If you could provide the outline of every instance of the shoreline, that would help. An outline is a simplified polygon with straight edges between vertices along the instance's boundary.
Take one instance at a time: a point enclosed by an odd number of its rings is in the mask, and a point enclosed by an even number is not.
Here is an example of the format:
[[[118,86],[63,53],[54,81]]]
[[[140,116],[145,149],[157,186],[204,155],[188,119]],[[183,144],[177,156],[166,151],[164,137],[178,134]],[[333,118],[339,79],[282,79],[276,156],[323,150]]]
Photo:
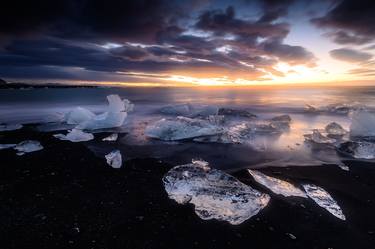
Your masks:
[[[303,183],[315,183],[329,191],[341,207],[347,217],[346,221],[340,221],[309,199],[285,198],[273,194],[258,184],[243,170],[230,173],[242,182],[271,195],[270,204],[257,215],[239,225],[233,226],[224,222],[213,220],[205,221],[198,218],[191,205],[180,205],[168,198],[161,181],[164,174],[174,166],[153,158],[141,158],[125,161],[121,169],[114,169],[107,165],[104,158],[100,159],[83,144],[57,140],[49,133],[43,133],[33,130],[30,125],[20,130],[0,133],[0,143],[29,139],[39,140],[44,146],[43,150],[20,156],[15,155],[13,150],[0,150],[1,165],[0,184],[0,218],[3,222],[0,242],[4,248],[24,248],[30,245],[40,248],[238,248],[370,248],[375,242],[374,206],[375,202],[374,191],[375,168],[373,163],[349,162],[350,172],[344,171],[333,165],[306,167],[267,168],[260,170],[266,174],[298,184]]]

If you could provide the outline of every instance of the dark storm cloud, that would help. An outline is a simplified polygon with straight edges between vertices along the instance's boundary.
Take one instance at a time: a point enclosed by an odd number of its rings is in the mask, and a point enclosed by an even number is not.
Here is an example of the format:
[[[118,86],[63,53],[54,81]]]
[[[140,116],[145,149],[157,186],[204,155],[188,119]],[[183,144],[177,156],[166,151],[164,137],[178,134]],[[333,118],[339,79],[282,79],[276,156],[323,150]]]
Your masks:
[[[285,23],[281,23],[273,24],[266,22],[261,21],[261,22],[243,20],[236,17],[234,8],[230,6],[224,11],[219,10],[207,11],[202,14],[199,18],[199,20],[196,24],[197,28],[208,31],[212,31],[219,35],[223,34],[228,33],[239,36],[248,36],[266,38],[284,38],[289,32],[289,25]]]
[[[342,48],[340,49],[331,50],[330,52],[330,55],[334,58],[338,60],[342,60],[343,61],[356,63],[365,62],[369,60],[373,57],[372,54],[352,49],[346,48]]]
[[[265,0],[261,2],[261,3],[264,10],[264,14],[262,16],[259,20],[259,22],[270,22],[274,21],[283,16],[287,15],[289,6],[295,1],[291,0]]]
[[[312,19],[312,22],[319,27],[331,29],[335,30],[336,32],[332,34],[334,41],[341,44],[363,44],[375,39],[375,1],[371,0],[364,0],[356,1],[348,0],[338,1],[335,7],[330,10],[325,16],[318,18]]]
[[[24,3],[15,0],[4,6],[0,21],[0,77],[15,77],[19,71],[26,77],[59,78],[64,79],[82,76],[86,79],[95,80],[95,78],[104,79],[106,73],[109,79],[117,78],[132,72],[157,74],[188,71],[197,72],[206,70],[210,75],[229,76],[239,74],[243,78],[253,79],[259,77],[283,74],[273,68],[280,60],[294,65],[296,64],[313,65],[315,57],[303,47],[284,44],[283,40],[288,35],[290,27],[286,22],[279,22],[279,18],[285,16],[292,1],[275,1],[271,0],[257,1],[261,11],[258,17],[252,19],[244,18],[237,14],[235,7],[230,6],[223,9],[214,8],[205,1],[164,0],[146,1],[121,1],[109,0],[105,1],[67,0],[48,1],[44,0],[28,1]],[[204,36],[196,34],[203,31]],[[34,68],[35,77],[31,77]]]
[[[371,42],[373,38],[367,37],[369,36],[364,36],[354,35],[344,31],[340,30],[339,31],[333,32],[328,33],[327,36],[331,38],[332,38],[333,41],[339,44],[344,44],[342,45],[349,44],[360,45],[365,44]]]
[[[2,13],[0,16],[0,32],[3,36],[10,35],[32,34],[36,35],[41,33],[61,37],[85,39],[105,40],[109,38],[119,40],[125,39],[129,40],[146,41],[151,41],[155,39],[156,33],[164,29],[174,22],[174,18],[184,16],[183,11],[190,11],[193,5],[189,5],[187,1],[178,1],[158,0],[150,1],[92,0],[88,1],[84,0],[60,0],[52,1],[46,0],[24,1],[13,0],[2,4]]]
[[[273,42],[265,43],[264,46],[264,50],[272,55],[274,55],[281,59],[283,61],[287,62],[292,65],[305,64],[309,66],[315,66],[315,56],[304,48],[300,46],[293,46],[285,44],[280,43],[282,42],[276,41],[271,41]]]

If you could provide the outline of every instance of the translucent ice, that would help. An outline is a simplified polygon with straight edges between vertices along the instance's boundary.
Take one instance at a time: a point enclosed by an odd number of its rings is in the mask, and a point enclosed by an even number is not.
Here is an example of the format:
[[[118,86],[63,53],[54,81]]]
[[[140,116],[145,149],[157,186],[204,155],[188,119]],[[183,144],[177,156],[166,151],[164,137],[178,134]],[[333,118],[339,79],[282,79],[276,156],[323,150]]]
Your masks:
[[[277,130],[284,131],[288,130],[290,128],[290,124],[292,120],[290,116],[288,115],[281,115],[279,116],[273,117],[270,121],[270,126],[277,129]]]
[[[301,190],[288,182],[275,178],[268,176],[264,174],[259,171],[249,169],[248,171],[257,182],[271,190],[273,192],[277,194],[282,195],[286,197],[290,196],[294,196],[307,198],[306,194]]]
[[[225,122],[225,116],[221,115],[209,115],[208,118],[207,118],[210,123],[214,125],[223,125]]]
[[[85,108],[79,107],[77,107],[72,110],[68,112],[65,116],[65,120],[67,124],[79,124],[83,122],[87,121],[95,117],[95,114],[89,110]]]
[[[134,106],[129,100],[125,99],[122,100],[118,95],[110,95],[106,97],[109,103],[108,113],[109,112],[115,113],[122,112],[128,112],[133,111],[134,107]]]
[[[338,218],[344,220],[346,219],[341,209],[336,202],[329,193],[322,188],[312,184],[306,184],[302,186],[305,190],[308,196],[313,200],[319,205]]]
[[[122,164],[122,156],[119,150],[115,150],[109,153],[110,154],[105,155],[106,160],[108,164],[109,165],[114,168],[121,168]]]
[[[191,118],[200,116],[203,117],[207,117],[210,115],[217,115],[218,113],[218,107],[214,106],[204,105],[181,104],[180,104],[168,106],[161,108],[161,112],[165,114],[174,115],[180,116],[191,117]]]
[[[375,114],[363,110],[361,111],[357,111],[352,113],[351,116],[350,135],[353,136],[363,137],[368,136],[375,136]]]
[[[342,126],[335,122],[331,122],[325,127],[325,131],[330,135],[337,136],[341,136],[346,134],[347,133],[346,130],[344,130]]]
[[[116,133],[114,133],[110,135],[109,136],[102,139],[102,141],[116,141],[118,138],[118,134]]]
[[[194,138],[203,136],[207,136],[219,134],[222,132],[222,129],[216,126],[211,124],[209,121],[200,119],[194,119],[183,117],[178,117],[174,120],[162,119],[146,127],[145,132],[146,136],[159,139],[168,141],[179,140]]]
[[[0,150],[11,148],[15,147],[17,145],[15,144],[0,144]]]
[[[169,198],[174,199],[178,204],[192,203],[195,207],[195,213],[203,220],[216,219],[226,221],[234,225],[240,224],[255,215],[268,204],[270,197],[242,183],[235,178],[219,170],[209,168],[207,164],[197,163],[195,160],[193,163],[174,167],[163,177],[163,181],[165,189],[168,194]]]
[[[65,119],[68,124],[77,124],[76,128],[83,130],[90,130],[110,128],[119,127],[123,125],[124,121],[127,116],[127,112],[133,110],[134,106],[130,101],[125,99],[123,100],[117,95],[108,95],[107,98],[109,105],[107,111],[101,114],[97,115],[88,110],[84,108],[78,107],[71,111],[66,115]]]
[[[305,110],[306,112],[315,113],[330,113],[346,115],[353,111],[364,109],[366,107],[355,103],[354,104],[338,103],[334,103],[336,104],[331,104],[326,106],[318,107],[320,108],[316,107],[306,104],[308,105],[305,105]]]
[[[242,109],[237,109],[225,108],[221,108],[218,110],[218,114],[221,115],[234,116],[250,118],[254,118],[257,116],[246,110]]]
[[[276,116],[270,119],[273,121],[277,122],[281,122],[290,123],[292,119],[291,118],[289,115],[279,115],[281,116]]]
[[[316,107],[312,106],[313,105],[306,104],[304,109],[305,111],[310,113],[314,113],[318,111]]]
[[[81,130],[77,129],[73,129],[69,131],[68,132],[66,135],[62,134],[56,134],[53,136],[61,140],[68,140],[72,142],[79,142],[88,141],[94,139],[94,138],[93,134],[84,132]]]
[[[314,129],[312,134],[303,135],[305,136],[305,140],[308,141],[313,142],[319,144],[331,144],[336,142],[336,140],[332,138],[327,137],[323,135],[318,131],[320,130]]]
[[[127,112],[107,112],[102,114],[101,114],[94,117],[94,118],[79,124],[76,128],[86,130],[93,130],[100,129],[113,128],[122,126],[127,116]]]
[[[363,141],[357,141],[359,142],[354,141],[350,141],[348,142],[342,143],[338,148],[339,151],[358,159],[375,159],[375,143]]]
[[[18,144],[13,148],[16,150],[17,150],[17,155],[23,155],[26,153],[28,153],[41,150],[43,149],[43,147],[40,143],[39,141],[30,140],[26,140]]]
[[[207,136],[195,138],[194,141],[201,142],[212,143],[243,143],[244,141],[245,140],[249,138],[251,131],[246,124],[247,123],[241,123],[236,125],[228,127],[225,128],[222,133],[211,136]]]
[[[11,131],[21,129],[23,126],[20,124],[0,124],[0,131]]]

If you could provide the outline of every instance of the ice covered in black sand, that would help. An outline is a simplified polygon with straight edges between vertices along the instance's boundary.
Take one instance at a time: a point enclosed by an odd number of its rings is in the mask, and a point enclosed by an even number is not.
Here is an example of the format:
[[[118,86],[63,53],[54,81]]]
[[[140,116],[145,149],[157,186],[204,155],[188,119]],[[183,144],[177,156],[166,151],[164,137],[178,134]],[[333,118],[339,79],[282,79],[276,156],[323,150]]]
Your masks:
[[[110,154],[105,155],[105,159],[106,159],[108,165],[109,165],[113,168],[121,168],[122,164],[122,156],[120,151],[119,150],[115,150],[109,153]]]
[[[163,177],[163,181],[165,189],[169,197],[180,204],[190,203],[194,205],[196,214],[202,219],[206,220],[213,219],[222,220],[234,225],[240,224],[255,215],[267,205],[270,199],[268,195],[260,192],[242,183],[235,178],[219,170],[210,168],[207,162],[193,160],[192,163],[174,167]]]
[[[73,129],[69,131],[68,132],[66,135],[62,134],[55,134],[54,137],[59,139],[62,140],[67,140],[73,142],[78,142],[89,141],[93,139],[94,139],[94,135],[90,133],[87,133],[81,130],[77,129]]]
[[[43,147],[40,143],[39,141],[31,140],[26,140],[22,142],[21,142],[14,147],[14,148],[17,152],[17,155],[21,156],[22,155],[33,152],[38,151],[43,149]]]

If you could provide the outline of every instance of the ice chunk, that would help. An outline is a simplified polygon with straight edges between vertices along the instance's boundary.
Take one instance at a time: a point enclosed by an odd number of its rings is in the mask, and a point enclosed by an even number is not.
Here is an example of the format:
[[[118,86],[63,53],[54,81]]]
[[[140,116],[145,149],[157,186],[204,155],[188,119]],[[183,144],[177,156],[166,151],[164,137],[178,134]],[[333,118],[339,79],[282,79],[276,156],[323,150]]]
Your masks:
[[[62,134],[57,134],[53,135],[54,137],[59,139],[62,140],[68,140],[72,142],[79,142],[88,141],[94,139],[94,138],[93,134],[84,132],[82,130],[76,129],[71,129],[66,135]]]
[[[356,136],[360,137],[371,136],[375,136],[375,114],[362,110],[363,111],[357,111],[352,113],[351,116],[350,135],[355,137]]]
[[[375,159],[375,143],[363,141],[357,141],[359,142],[354,141],[351,141],[343,143],[338,147],[338,151],[349,155],[353,157],[353,158],[362,159]]]
[[[305,104],[305,110],[306,112],[315,113],[332,113],[337,114],[346,115],[353,111],[361,110],[365,109],[365,106],[356,103],[352,104],[340,103],[334,103],[336,104],[332,104],[325,106],[323,106],[318,108],[307,104],[306,106]]]
[[[340,103],[335,103],[337,104],[332,104],[322,108],[322,109],[332,113],[339,114],[344,114],[346,115],[353,111],[363,110],[366,109],[365,106],[361,105],[357,103],[352,104]]]
[[[203,117],[207,117],[210,115],[217,115],[218,113],[218,107],[214,106],[204,105],[181,104],[180,104],[175,105],[167,106],[161,108],[161,112],[165,114],[172,115],[183,116],[192,118],[200,116]]]
[[[322,144],[331,144],[336,142],[336,139],[325,137],[327,136],[322,135],[319,131],[320,130],[314,129],[312,134],[310,134],[304,135],[306,141],[315,142],[313,143]]]
[[[24,126],[21,124],[0,124],[0,131],[11,131],[20,129]]]
[[[242,183],[235,178],[219,170],[209,168],[206,163],[202,168],[202,163],[192,162],[194,163],[174,167],[163,177],[163,181],[165,189],[168,194],[169,198],[173,199],[180,204],[191,203],[195,205],[195,213],[203,220],[216,219],[226,221],[234,225],[240,224],[255,215],[268,204],[270,197]]]
[[[225,116],[221,115],[209,115],[208,118],[208,120],[211,124],[219,126],[217,125],[223,125],[225,122]]]
[[[273,121],[277,122],[281,122],[290,123],[292,119],[291,118],[289,115],[279,115],[281,116],[276,116],[270,119]]]
[[[236,144],[242,143],[248,139],[253,135],[252,133],[252,129],[248,127],[249,126],[245,123],[241,123],[233,126],[227,127],[224,129],[222,133],[211,136],[207,136],[195,138],[194,141],[201,142],[212,143],[238,143]]]
[[[94,118],[79,124],[76,128],[78,129],[87,130],[93,130],[100,129],[113,128],[122,126],[127,116],[127,112],[116,112],[118,113],[111,112],[107,112],[100,115],[95,116]]]
[[[270,126],[278,130],[283,131],[289,130],[291,121],[292,120],[290,116],[288,115],[281,115],[279,116],[273,117],[270,121]]]
[[[267,121],[258,121],[256,122],[244,122],[238,123],[228,127],[223,127],[221,134],[216,134],[212,136],[207,136],[195,138],[194,141],[203,142],[228,143],[236,143],[240,144],[245,143],[252,144],[253,140],[258,136],[270,136],[282,134],[283,130],[282,124],[278,127],[271,122]]]
[[[76,128],[82,130],[90,130],[112,128],[119,127],[123,125],[124,121],[127,116],[127,112],[133,110],[134,106],[130,101],[126,99],[122,100],[118,95],[110,95],[106,97],[109,103],[107,112],[97,115],[88,110],[84,108],[78,107],[71,111],[66,115],[65,119],[68,124],[77,124]]]
[[[64,118],[66,123],[69,124],[79,124],[83,122],[87,121],[95,117],[95,114],[89,110],[85,108],[79,107],[77,107],[67,113]]]
[[[163,140],[170,141],[177,140],[190,139],[203,136],[207,136],[219,134],[222,132],[222,129],[212,124],[206,120],[186,118],[187,117],[178,117],[174,120],[162,119],[146,127],[145,132],[146,136]]]
[[[347,133],[346,130],[344,130],[342,126],[335,122],[331,122],[325,127],[325,131],[330,135],[335,136],[341,136],[346,134]]]
[[[118,138],[118,134],[116,133],[114,133],[109,136],[102,139],[102,141],[116,141]]]
[[[31,140],[26,140],[22,142],[21,142],[14,147],[15,150],[17,150],[17,155],[23,155],[26,153],[28,153],[41,150],[43,149],[43,147],[40,143],[39,141]]]
[[[252,176],[255,180],[257,182],[271,190],[273,192],[277,194],[282,195],[286,197],[290,196],[294,196],[307,198],[306,194],[303,191],[286,181],[271,177],[264,174],[259,171],[249,169],[248,171]]]
[[[118,95],[110,95],[106,97],[109,103],[108,113],[109,112],[115,113],[124,112],[129,112],[133,110],[134,109],[134,105],[128,100],[126,99],[122,100]]]
[[[109,153],[110,154],[105,155],[106,160],[109,165],[114,168],[121,168],[122,164],[122,156],[119,150],[115,150]]]
[[[304,184],[303,187],[305,190],[308,196],[313,200],[319,205],[338,218],[344,220],[346,220],[345,216],[335,200],[332,197],[329,193],[322,188],[312,184]]]
[[[256,115],[246,110],[242,109],[238,109],[224,108],[220,108],[218,111],[218,115],[236,116],[240,117],[253,118],[257,117]]]
[[[15,147],[17,145],[15,144],[0,144],[0,150],[11,148]]]
[[[307,104],[306,104],[304,109],[306,113],[307,112],[312,113],[318,112],[318,109],[315,107],[311,105]]]
[[[252,134],[264,135],[281,134],[282,132],[282,130],[278,127],[272,123],[264,122],[263,123],[259,123],[249,124],[247,125],[249,132],[254,133]]]

